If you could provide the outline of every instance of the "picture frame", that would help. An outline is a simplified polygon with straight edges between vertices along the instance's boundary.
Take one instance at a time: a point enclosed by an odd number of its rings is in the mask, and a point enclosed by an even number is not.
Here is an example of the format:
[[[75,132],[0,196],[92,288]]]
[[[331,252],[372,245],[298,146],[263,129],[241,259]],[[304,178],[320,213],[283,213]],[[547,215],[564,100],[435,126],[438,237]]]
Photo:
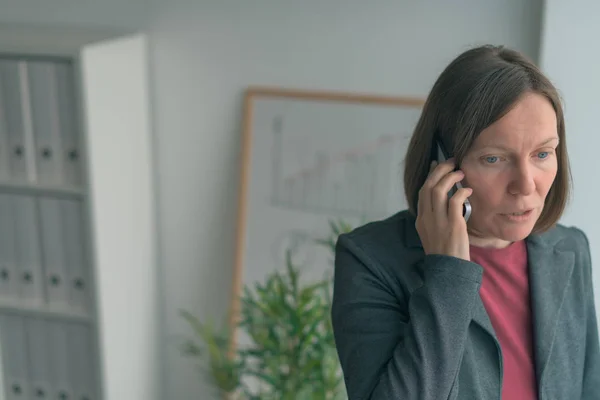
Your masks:
[[[402,165],[407,146],[425,101],[418,97],[398,97],[373,94],[266,87],[249,87],[244,94],[242,126],[241,163],[229,326],[232,331],[230,347],[232,352],[239,340],[235,328],[240,312],[240,298],[244,287],[261,281],[269,273],[278,268],[285,269],[285,249],[293,249],[296,263],[304,266],[303,279],[317,280],[332,272],[332,255],[326,249],[311,245],[311,241],[328,233],[334,220],[342,220],[353,226],[384,218],[406,207],[402,183]]]

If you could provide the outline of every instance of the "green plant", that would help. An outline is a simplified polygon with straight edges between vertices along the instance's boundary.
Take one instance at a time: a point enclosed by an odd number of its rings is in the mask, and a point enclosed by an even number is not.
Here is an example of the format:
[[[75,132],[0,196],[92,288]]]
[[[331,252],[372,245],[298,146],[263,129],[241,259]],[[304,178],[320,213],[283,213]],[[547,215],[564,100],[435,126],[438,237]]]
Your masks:
[[[330,318],[332,281],[328,279],[302,284],[300,280],[300,268],[293,263],[292,254],[288,249],[286,253],[286,268],[282,271],[275,271],[267,275],[264,282],[244,287],[240,302],[240,317],[235,327],[245,335],[246,341],[239,343],[232,355],[230,351],[231,335],[227,328],[217,329],[211,321],[203,323],[186,310],[180,312],[193,329],[197,338],[186,342],[184,352],[187,356],[208,358],[208,370],[204,370],[205,375],[221,394],[233,399],[264,400],[334,400],[347,398],[337,355]],[[351,229],[349,225],[339,221],[330,223],[331,233],[327,238],[315,240],[317,244],[324,245],[333,250],[337,235]],[[197,343],[198,338],[203,345]]]

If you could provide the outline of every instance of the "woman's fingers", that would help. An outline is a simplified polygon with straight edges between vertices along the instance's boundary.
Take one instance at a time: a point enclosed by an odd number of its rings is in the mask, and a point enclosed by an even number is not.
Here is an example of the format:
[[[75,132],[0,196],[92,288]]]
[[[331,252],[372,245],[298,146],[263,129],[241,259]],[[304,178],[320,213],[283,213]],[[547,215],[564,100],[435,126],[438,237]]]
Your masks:
[[[451,224],[460,221],[463,217],[463,205],[466,200],[472,193],[472,188],[461,188],[449,199],[448,213],[448,217]]]
[[[447,197],[452,185],[462,179],[461,172],[457,173],[452,173],[455,167],[455,162],[451,159],[437,165],[437,162],[433,161],[428,176],[419,192],[419,198],[418,205],[419,209],[425,210],[436,213],[439,216],[447,217]]]
[[[416,223],[416,228],[418,232],[426,254],[440,254],[453,256],[469,260],[469,240],[465,221],[462,217],[463,203],[472,192],[470,188],[461,188],[449,199],[448,195],[453,185],[462,180],[465,174],[461,171],[454,171],[455,167],[453,159],[438,165],[433,164],[429,174],[423,186],[419,191],[418,212]]]
[[[448,194],[454,185],[459,182],[464,178],[464,173],[459,170],[450,172],[443,176],[437,184],[432,190],[432,195],[431,199],[434,211],[438,216],[447,218],[448,214],[448,202],[449,196]]]

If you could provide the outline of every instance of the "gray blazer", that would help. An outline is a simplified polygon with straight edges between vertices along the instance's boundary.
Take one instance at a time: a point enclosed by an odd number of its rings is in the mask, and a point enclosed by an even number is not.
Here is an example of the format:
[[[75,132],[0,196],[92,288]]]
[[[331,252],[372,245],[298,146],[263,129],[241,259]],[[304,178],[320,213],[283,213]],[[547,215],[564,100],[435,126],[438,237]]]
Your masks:
[[[501,399],[502,371],[501,348],[479,294],[484,269],[478,264],[449,256],[425,255],[415,225],[415,219],[405,210],[387,219],[367,224],[339,237],[336,246],[332,318],[335,338],[349,399],[398,400]],[[589,243],[584,233],[577,228],[558,225],[550,231],[540,235],[532,235],[527,239],[532,303],[536,373],[540,399],[547,400],[600,399],[600,351],[593,293]]]

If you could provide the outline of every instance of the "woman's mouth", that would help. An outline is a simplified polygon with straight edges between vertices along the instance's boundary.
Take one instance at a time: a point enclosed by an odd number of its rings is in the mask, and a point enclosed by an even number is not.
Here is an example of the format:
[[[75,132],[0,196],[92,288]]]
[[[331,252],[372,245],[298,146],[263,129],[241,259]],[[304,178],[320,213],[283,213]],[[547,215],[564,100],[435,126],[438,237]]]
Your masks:
[[[530,218],[533,213],[533,209],[511,213],[504,214],[500,214],[507,219],[512,222],[522,222],[526,221]]]

